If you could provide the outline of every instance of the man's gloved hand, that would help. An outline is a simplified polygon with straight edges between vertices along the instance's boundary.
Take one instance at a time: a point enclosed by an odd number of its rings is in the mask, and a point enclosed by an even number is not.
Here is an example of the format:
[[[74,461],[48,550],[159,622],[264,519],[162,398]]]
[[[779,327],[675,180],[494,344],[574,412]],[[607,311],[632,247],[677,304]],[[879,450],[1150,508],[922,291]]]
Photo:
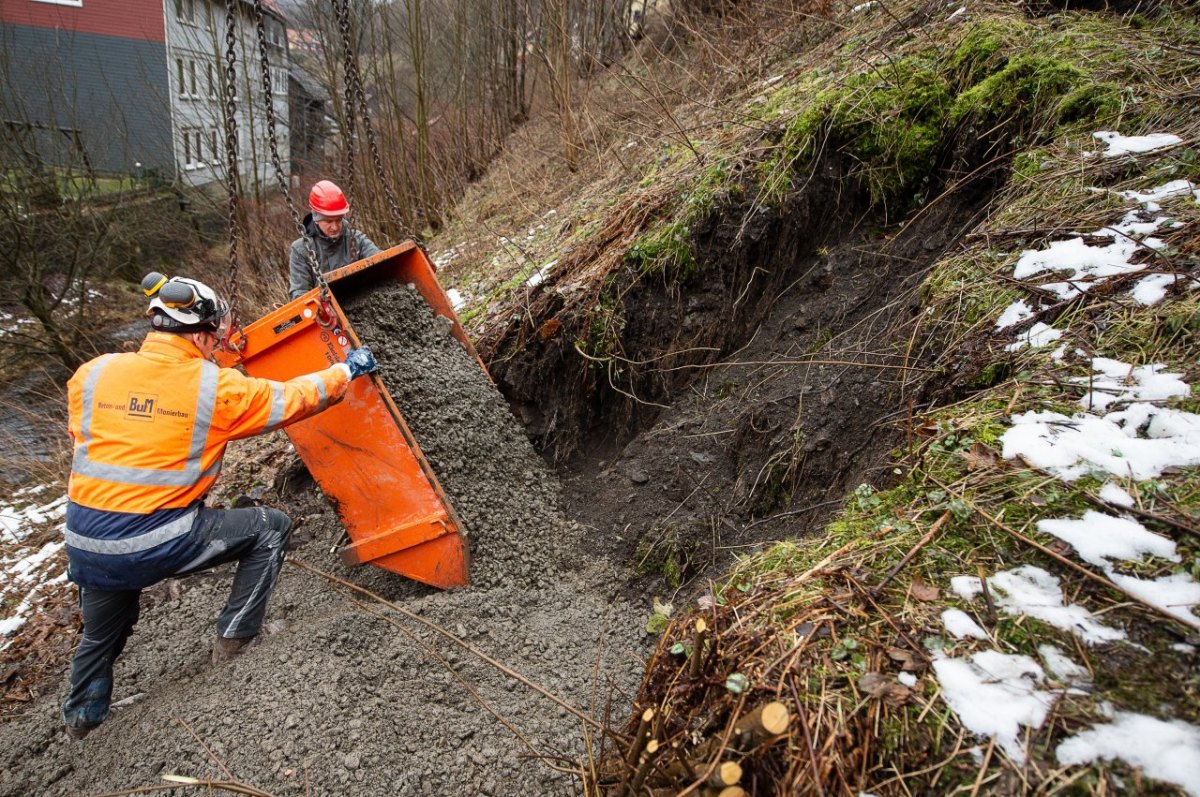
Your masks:
[[[350,372],[350,378],[353,379],[358,377],[378,370],[378,365],[372,353],[368,347],[364,346],[352,350],[347,354],[345,362]]]

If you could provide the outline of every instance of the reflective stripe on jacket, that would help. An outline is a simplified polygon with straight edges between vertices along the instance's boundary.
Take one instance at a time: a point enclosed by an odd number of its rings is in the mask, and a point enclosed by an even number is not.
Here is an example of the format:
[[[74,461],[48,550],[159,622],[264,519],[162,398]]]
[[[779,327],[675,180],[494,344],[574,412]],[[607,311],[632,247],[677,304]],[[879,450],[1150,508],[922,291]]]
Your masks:
[[[247,377],[235,369],[220,368],[204,358],[192,342],[183,336],[150,332],[138,353],[106,354],[83,365],[68,382],[69,431],[75,447],[67,496],[81,511],[69,512],[67,538],[73,580],[88,585],[87,566],[96,557],[128,557],[128,565],[150,571],[189,555],[193,510],[216,481],[228,441],[264,433],[313,415],[344,396],[349,381],[348,368],[338,365],[285,382]],[[120,566],[116,560],[109,560],[107,569]]]
[[[264,433],[317,413],[344,395],[348,381],[347,368],[336,366],[284,382],[249,377],[231,368],[222,369],[202,357],[200,351],[184,336],[150,332],[138,353],[104,355],[83,365],[68,382],[69,430],[75,446],[68,492],[70,500],[91,508],[143,514],[165,508],[184,508],[205,495],[217,477],[228,441]]]

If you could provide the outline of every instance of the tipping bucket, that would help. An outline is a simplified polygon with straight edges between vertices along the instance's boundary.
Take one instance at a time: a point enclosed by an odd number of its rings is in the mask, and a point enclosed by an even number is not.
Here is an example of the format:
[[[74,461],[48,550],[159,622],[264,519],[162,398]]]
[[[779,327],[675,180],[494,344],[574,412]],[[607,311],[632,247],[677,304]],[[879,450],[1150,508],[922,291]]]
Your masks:
[[[333,501],[352,541],[339,554],[349,564],[367,563],[436,587],[447,588],[467,584],[469,557],[462,526],[391,396],[377,374],[352,381],[343,402],[284,429],[316,482]],[[476,361],[480,361],[434,274],[433,267],[422,249],[410,241],[327,274],[332,300],[323,306],[317,288],[250,324],[232,342],[237,352],[219,352],[218,361],[225,366],[241,364],[250,376],[283,381],[344,361],[347,350],[361,345],[337,300],[340,291],[360,290],[380,281],[393,280],[414,285],[434,313],[452,321],[451,331]]]

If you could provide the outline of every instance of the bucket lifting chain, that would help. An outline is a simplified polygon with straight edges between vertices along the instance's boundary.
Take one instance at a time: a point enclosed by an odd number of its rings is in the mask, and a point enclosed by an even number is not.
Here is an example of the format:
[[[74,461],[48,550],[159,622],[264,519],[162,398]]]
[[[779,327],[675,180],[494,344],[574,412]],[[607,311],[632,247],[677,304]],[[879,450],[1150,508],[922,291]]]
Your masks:
[[[395,194],[384,170],[371,119],[358,63],[357,52],[351,26],[351,17],[348,0],[333,0],[342,41],[344,76],[346,93],[345,97],[348,147],[348,168],[351,179],[350,188],[353,192],[354,132],[353,114],[357,111],[361,116],[363,129],[375,172],[381,182],[393,223],[401,235],[424,247],[417,237],[407,228]]]
[[[236,71],[237,49],[236,13],[239,0],[227,0],[226,31],[226,50],[224,56],[225,96],[224,100],[225,110],[224,126],[228,191],[228,224],[229,230],[228,275],[226,291],[232,308],[237,302],[240,270],[238,263],[239,230],[238,209],[240,182],[238,159],[238,139],[236,115],[237,79]]]
[[[261,0],[253,0],[253,16],[257,37],[261,85],[265,106],[265,122],[271,161],[280,191],[284,198],[293,224],[298,230],[306,251],[308,262],[314,276],[314,284],[320,287],[320,302],[322,307],[329,301],[329,286],[321,270],[312,239],[307,234],[292,197],[278,148],[276,117],[273,101],[271,70],[263,10]]]

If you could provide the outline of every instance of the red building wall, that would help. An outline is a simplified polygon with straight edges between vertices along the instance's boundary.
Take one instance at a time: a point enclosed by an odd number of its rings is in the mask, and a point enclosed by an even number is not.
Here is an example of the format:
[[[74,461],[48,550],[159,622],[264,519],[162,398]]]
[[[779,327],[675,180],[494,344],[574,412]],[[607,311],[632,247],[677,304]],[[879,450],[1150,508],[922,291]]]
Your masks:
[[[82,6],[64,5],[36,0],[0,0],[0,23],[54,29],[157,42],[165,42],[163,0],[82,0]]]

